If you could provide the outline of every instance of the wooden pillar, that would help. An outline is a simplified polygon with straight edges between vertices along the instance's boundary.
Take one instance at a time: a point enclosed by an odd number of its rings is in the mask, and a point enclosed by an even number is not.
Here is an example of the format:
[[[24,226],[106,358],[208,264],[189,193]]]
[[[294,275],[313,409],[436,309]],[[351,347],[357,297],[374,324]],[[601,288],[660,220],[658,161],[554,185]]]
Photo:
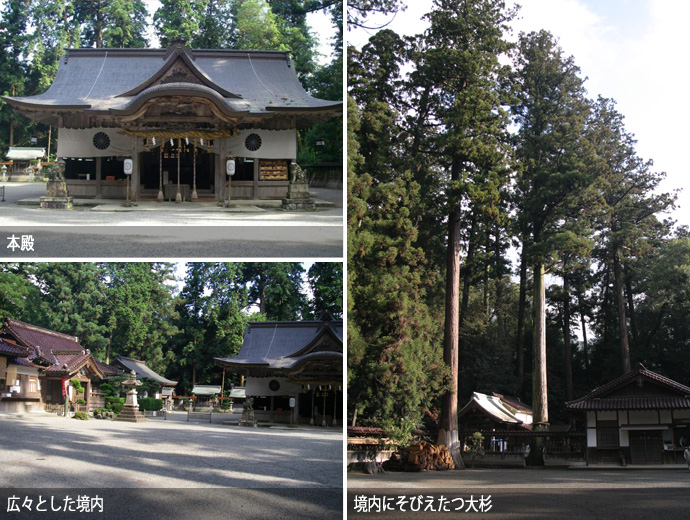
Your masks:
[[[259,184],[259,159],[255,157],[253,167],[253,199],[260,199]]]
[[[215,175],[215,197],[217,201],[223,201],[227,198],[225,192],[226,188],[227,176],[225,170],[224,161],[226,150],[226,138],[220,138],[218,141],[218,153],[214,153]]]
[[[198,198],[196,181],[197,171],[197,152],[196,139],[194,139],[193,148],[193,183],[191,195],[192,202]]]
[[[163,182],[163,159],[164,141],[161,142],[159,153],[159,191],[157,197],[158,201],[164,201]]]
[[[337,416],[337,411],[338,391],[335,389],[333,390],[334,398],[333,418],[332,421],[331,426],[335,426],[334,427],[338,425]]]
[[[99,199],[102,197],[101,189],[102,177],[102,157],[96,157],[95,165],[96,171],[95,175],[96,177],[96,198]]]
[[[137,201],[140,185],[140,164],[138,148],[136,145],[135,149],[132,155],[132,164],[133,168],[131,176],[130,193],[130,201]]]
[[[176,202],[181,202],[182,198],[180,190],[180,177],[181,173],[180,169],[181,151],[181,139],[178,138],[177,143],[177,185]]]

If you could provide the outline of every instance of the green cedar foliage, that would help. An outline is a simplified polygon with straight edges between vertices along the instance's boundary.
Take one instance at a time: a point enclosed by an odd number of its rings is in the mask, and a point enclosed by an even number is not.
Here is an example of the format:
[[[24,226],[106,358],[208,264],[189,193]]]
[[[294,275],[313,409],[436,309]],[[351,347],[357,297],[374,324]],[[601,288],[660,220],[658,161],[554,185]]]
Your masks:
[[[205,2],[205,10],[199,24],[199,32],[195,34],[191,42],[192,48],[207,49],[216,49],[233,48],[236,37],[236,26],[235,22],[234,11],[236,4],[235,0],[211,0]]]
[[[185,282],[177,308],[179,316],[176,322],[180,332],[174,339],[175,364],[168,373],[170,377],[181,380],[182,386],[190,392],[193,385],[215,383],[221,379],[222,370],[215,362],[215,357],[229,357],[237,354],[241,345],[247,320],[241,312],[247,305],[247,295],[242,273],[242,264],[222,263],[188,263],[186,272]]]
[[[248,288],[248,304],[258,306],[259,312],[266,315],[269,321],[291,321],[299,319],[308,311],[307,299],[302,289],[304,268],[299,262],[269,262],[267,263],[244,263],[242,273],[243,280]]]
[[[427,282],[434,275],[426,270],[423,250],[415,246],[416,230],[408,209],[418,203],[418,186],[407,172],[390,179],[392,171],[379,182],[376,175],[385,169],[391,158],[371,157],[366,160],[359,154],[357,140],[386,139],[388,127],[385,121],[391,121],[392,115],[384,103],[372,103],[367,109],[368,129],[378,129],[378,136],[355,134],[362,131],[356,107],[349,101],[348,112],[348,207],[348,268],[352,274],[348,279],[348,416],[350,422],[383,427],[393,436],[403,436],[422,420],[424,413],[433,410],[436,396],[444,389],[447,375],[438,346],[439,314],[434,315],[425,303]],[[384,144],[381,150],[391,152]]]
[[[323,312],[328,311],[334,319],[342,319],[343,315],[343,264],[339,262],[316,262],[309,268],[308,275],[308,280],[313,295],[313,299],[311,303],[312,314],[315,319],[319,319]]]
[[[148,47],[146,35],[148,13],[144,2],[140,0],[135,1],[113,0],[86,1],[75,2],[75,17],[81,28],[81,47],[127,48]]]
[[[82,346],[89,349],[98,357],[104,356],[108,342],[107,338],[108,330],[104,323],[107,312],[107,300],[106,289],[100,267],[93,263],[41,263],[34,266],[33,278],[40,291],[40,300],[28,310],[21,320],[53,330],[76,336]]]
[[[161,47],[166,48],[175,40],[180,39],[191,42],[199,32],[206,6],[204,1],[197,0],[160,0],[160,6],[154,14],[153,18],[155,30],[160,42]]]
[[[106,263],[104,267],[108,280],[108,307],[107,320],[111,343],[110,348],[112,356],[121,355],[145,361],[151,369],[159,373],[164,373],[166,368],[172,362],[173,354],[168,349],[169,340],[178,332],[174,322],[177,316],[175,309],[174,287],[170,284],[174,279],[172,265],[163,263]]]
[[[38,289],[29,281],[33,268],[32,264],[20,263],[2,263],[0,266],[0,319],[7,318],[21,319],[28,311],[32,302],[38,299]]]

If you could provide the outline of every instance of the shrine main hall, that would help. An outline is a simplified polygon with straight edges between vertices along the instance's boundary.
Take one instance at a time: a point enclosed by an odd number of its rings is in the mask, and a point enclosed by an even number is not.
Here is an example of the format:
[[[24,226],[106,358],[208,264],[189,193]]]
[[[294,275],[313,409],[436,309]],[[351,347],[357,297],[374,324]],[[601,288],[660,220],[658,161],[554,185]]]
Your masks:
[[[65,161],[65,176],[70,195],[82,198],[126,198],[129,185],[129,199],[225,200],[229,170],[233,171],[230,184],[232,198],[257,199],[279,199],[285,197],[289,183],[289,165],[297,159],[297,130],[342,115],[342,101],[326,101],[309,96],[300,82],[287,51],[193,50],[182,41],[174,41],[168,49],[68,49],[61,59],[56,77],[47,92],[36,96],[2,98],[16,111],[32,119],[58,128],[57,157]]]

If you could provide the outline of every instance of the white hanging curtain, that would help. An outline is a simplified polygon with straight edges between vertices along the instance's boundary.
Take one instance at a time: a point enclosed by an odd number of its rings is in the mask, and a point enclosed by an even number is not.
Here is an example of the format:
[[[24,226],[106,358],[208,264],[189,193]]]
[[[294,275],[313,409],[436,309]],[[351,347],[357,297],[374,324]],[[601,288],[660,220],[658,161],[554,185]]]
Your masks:
[[[108,128],[75,129],[59,128],[58,133],[58,145],[57,156],[64,158],[124,156],[130,156],[134,153],[135,137],[126,135],[118,129]]]

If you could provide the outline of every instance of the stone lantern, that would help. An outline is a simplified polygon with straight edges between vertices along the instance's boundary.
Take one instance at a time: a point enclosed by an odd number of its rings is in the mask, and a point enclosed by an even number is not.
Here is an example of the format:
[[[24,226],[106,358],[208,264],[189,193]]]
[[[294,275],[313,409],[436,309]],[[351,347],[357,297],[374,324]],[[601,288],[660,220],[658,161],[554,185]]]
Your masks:
[[[137,394],[136,387],[143,384],[137,380],[135,371],[133,369],[130,373],[130,378],[122,382],[122,386],[126,391],[126,400],[123,409],[115,420],[119,421],[134,422],[148,422],[140,410],[137,401]]]

